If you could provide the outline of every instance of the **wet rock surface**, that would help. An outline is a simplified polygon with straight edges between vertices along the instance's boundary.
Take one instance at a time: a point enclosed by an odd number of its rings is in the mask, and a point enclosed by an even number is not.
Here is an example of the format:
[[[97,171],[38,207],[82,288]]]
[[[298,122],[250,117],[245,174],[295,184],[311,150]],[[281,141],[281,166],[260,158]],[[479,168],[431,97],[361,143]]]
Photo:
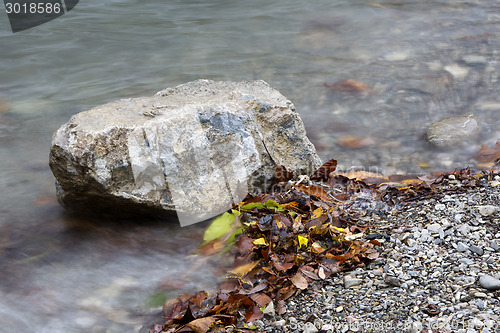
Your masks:
[[[480,127],[478,119],[472,115],[465,115],[461,116],[456,116],[443,119],[433,123],[429,126],[426,132],[426,138],[428,142],[436,146],[443,147],[454,145],[462,142],[468,139],[473,138],[477,135]]]
[[[221,82],[199,80],[158,92],[155,96],[119,100],[75,115],[54,134],[50,155],[50,166],[57,181],[58,199],[67,209],[75,211],[103,211],[109,213],[160,214],[177,212],[181,223],[188,224],[212,217],[228,209],[232,201],[238,202],[249,192],[269,191],[275,172],[273,161],[298,175],[309,173],[321,164],[313,145],[308,141],[302,121],[291,102],[263,81],[245,82]]]

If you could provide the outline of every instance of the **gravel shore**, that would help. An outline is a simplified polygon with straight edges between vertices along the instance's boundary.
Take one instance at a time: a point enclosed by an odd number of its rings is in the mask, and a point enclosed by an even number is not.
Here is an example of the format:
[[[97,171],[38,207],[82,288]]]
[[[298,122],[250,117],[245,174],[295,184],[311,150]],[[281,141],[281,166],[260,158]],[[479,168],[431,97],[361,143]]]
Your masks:
[[[359,216],[360,220],[378,226],[375,236],[381,245],[377,247],[382,256],[366,267],[340,273],[328,279],[316,281],[313,287],[303,291],[287,300],[287,311],[282,315],[277,315],[270,306],[263,320],[254,322],[260,332],[465,332],[500,332],[500,215],[499,211],[500,195],[500,177],[482,181],[480,186],[466,188],[451,175],[447,181],[447,188],[453,191],[442,191],[441,195],[422,198],[401,206],[395,211],[385,214],[367,211]]]

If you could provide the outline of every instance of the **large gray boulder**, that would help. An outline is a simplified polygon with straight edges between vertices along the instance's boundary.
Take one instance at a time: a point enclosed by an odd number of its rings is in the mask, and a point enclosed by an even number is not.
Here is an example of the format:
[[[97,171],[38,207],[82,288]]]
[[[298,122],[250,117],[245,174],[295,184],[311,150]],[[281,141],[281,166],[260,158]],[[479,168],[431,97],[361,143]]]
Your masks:
[[[311,174],[321,163],[314,147],[306,136],[304,125],[291,102],[263,81],[221,82],[199,80],[158,92],[155,96],[125,99],[103,105],[75,115],[54,134],[50,154],[50,166],[56,179],[57,192],[60,203],[70,211],[146,214],[160,215],[177,211],[181,224],[186,225],[210,218],[230,208],[233,202],[239,202],[248,192],[255,193],[270,190],[276,169],[271,160],[297,174]],[[264,141],[269,153],[264,149]]]

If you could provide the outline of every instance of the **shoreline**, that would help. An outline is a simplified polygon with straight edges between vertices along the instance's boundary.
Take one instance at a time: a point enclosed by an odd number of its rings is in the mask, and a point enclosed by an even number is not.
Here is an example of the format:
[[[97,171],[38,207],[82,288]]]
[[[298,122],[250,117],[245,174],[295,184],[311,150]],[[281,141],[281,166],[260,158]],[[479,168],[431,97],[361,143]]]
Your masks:
[[[400,202],[395,210],[387,210],[375,200],[369,206],[348,212],[356,221],[369,225],[379,257],[369,263],[350,270],[338,272],[324,279],[311,279],[308,288],[296,292],[279,306],[275,303],[265,306],[263,318],[251,321],[255,332],[427,332],[431,331],[447,332],[496,332],[500,326],[500,309],[499,290],[487,290],[479,282],[479,277],[485,274],[500,279],[500,217],[498,207],[500,200],[500,178],[498,170],[480,174],[471,174],[469,169],[443,174],[428,195],[419,196],[418,189],[425,190],[423,185],[409,185],[395,190],[397,195],[406,196],[407,203]],[[237,325],[226,326],[225,332],[241,332],[243,322],[239,321]],[[166,332],[157,328],[156,332]]]

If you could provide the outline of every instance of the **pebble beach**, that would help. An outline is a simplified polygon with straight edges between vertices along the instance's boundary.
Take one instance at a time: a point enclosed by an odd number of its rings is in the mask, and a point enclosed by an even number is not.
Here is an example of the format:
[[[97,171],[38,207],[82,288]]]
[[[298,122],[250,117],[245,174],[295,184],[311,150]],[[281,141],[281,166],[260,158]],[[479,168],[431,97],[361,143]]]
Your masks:
[[[500,332],[500,216],[499,212],[500,192],[500,175],[481,180],[479,186],[465,188],[461,181],[449,175],[441,195],[418,198],[386,213],[380,213],[369,209],[358,214],[358,219],[377,227],[374,235],[379,243],[378,250],[381,254],[379,258],[368,265],[348,272],[342,272],[327,279],[317,281],[310,287],[287,300],[286,312],[281,315],[276,314],[272,307],[268,307],[264,318],[253,323],[260,332],[438,332],[482,333]]]

